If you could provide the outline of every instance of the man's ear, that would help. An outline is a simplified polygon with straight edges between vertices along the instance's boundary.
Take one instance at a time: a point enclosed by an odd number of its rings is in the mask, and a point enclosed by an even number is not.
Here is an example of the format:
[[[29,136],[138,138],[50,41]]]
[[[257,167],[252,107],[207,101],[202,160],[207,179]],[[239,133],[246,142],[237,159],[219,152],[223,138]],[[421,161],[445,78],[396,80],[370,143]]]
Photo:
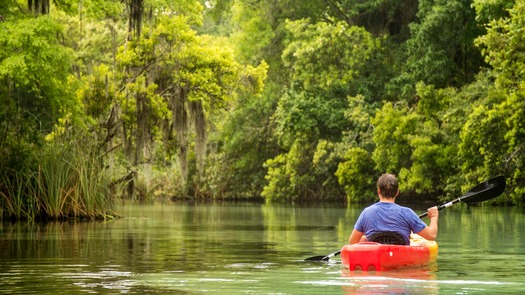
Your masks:
[[[400,191],[398,188],[396,195],[394,196],[397,197],[399,195]]]

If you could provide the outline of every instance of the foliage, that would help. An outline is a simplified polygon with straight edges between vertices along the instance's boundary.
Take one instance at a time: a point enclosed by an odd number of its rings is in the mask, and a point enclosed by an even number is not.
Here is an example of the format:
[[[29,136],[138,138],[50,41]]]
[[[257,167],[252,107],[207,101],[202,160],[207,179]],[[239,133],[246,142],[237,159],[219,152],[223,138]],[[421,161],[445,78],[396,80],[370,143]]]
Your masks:
[[[344,161],[339,164],[337,172],[335,174],[338,178],[339,183],[344,187],[349,203],[368,201],[369,202],[375,200],[376,196],[374,193],[375,184],[375,180],[373,177],[378,174],[374,168],[375,165],[370,153],[363,149],[355,147],[348,149],[344,157]]]
[[[131,41],[128,47],[121,47],[117,57],[118,65],[124,69],[126,74],[122,77],[127,95],[120,102],[124,109],[123,117],[127,132],[126,137],[137,144],[137,152],[147,151],[148,144],[145,140],[151,136],[155,141],[164,140],[168,142],[170,138],[175,138],[174,151],[179,165],[181,178],[177,180],[182,186],[192,185],[182,189],[183,194],[191,190],[200,192],[200,178],[204,172],[204,161],[208,131],[211,127],[209,119],[226,108],[235,97],[237,91],[253,94],[261,90],[259,75],[265,74],[247,68],[245,72],[233,58],[228,42],[222,38],[196,34],[191,28],[185,16],[162,17],[157,18],[157,24],[151,29],[144,29],[141,38]],[[132,163],[139,164],[142,160],[149,161],[154,156],[150,151],[142,155],[137,153]],[[140,137],[133,138],[135,130],[140,131]],[[127,144],[127,149],[133,149],[132,145]],[[237,84],[241,79],[245,79],[243,83]]]
[[[402,190],[424,195],[435,194],[456,193],[454,187],[447,183],[447,178],[457,173],[455,162],[460,160],[456,155],[455,150],[459,142],[458,132],[456,119],[458,114],[456,103],[451,101],[457,93],[452,89],[436,89],[432,86],[418,84],[417,88],[418,100],[415,109],[411,109],[401,103],[396,106],[390,103],[385,104],[381,110],[372,121],[374,125],[374,142],[376,146],[372,154],[377,170],[399,174]]]
[[[374,183],[380,173],[391,172],[399,176],[403,192],[417,198],[448,199],[486,178],[502,173],[508,177],[508,194],[498,202],[524,205],[524,126],[524,1],[493,0],[451,1],[378,0],[374,1],[334,0],[327,1],[175,0],[52,1],[43,9],[33,7],[38,1],[7,0],[0,5],[0,127],[1,208],[14,217],[47,215],[56,218],[84,215],[89,218],[104,215],[111,203],[105,190],[109,182],[123,185],[131,196],[191,197],[222,199],[254,199],[262,197],[269,201],[338,200],[352,203],[375,200]],[[81,154],[75,144],[83,145],[88,152]],[[92,191],[95,199],[85,199]]]
[[[337,169],[338,161],[331,160],[327,162],[313,161],[314,158],[320,159],[318,152],[327,153],[326,159],[336,159],[341,158],[337,149],[319,150],[320,147],[333,146],[342,139],[342,132],[350,126],[344,117],[348,104],[347,96],[363,89],[358,78],[362,72],[366,72],[367,62],[375,57],[375,52],[379,51],[380,43],[364,30],[356,27],[349,27],[344,23],[331,24],[323,22],[312,24],[306,19],[287,23],[287,26],[294,38],[283,52],[283,59],[286,65],[294,74],[288,91],[280,97],[274,117],[276,128],[274,133],[277,137],[281,148],[287,151],[286,156],[276,158],[277,162],[268,162],[269,167],[274,172],[269,172],[267,179],[272,183],[272,176],[290,180],[294,195],[309,195],[311,199],[328,198],[339,198],[340,191],[334,174]],[[276,194],[287,199],[277,186],[269,185],[263,192],[263,196]],[[284,165],[286,169],[276,168],[271,164]],[[275,188],[279,191],[272,193],[271,187]],[[285,171],[285,176],[280,175],[279,171]],[[310,189],[301,189],[306,186]],[[323,164],[320,170],[319,164]]]
[[[218,114],[223,117],[217,133],[210,138],[210,142],[215,143],[221,150],[215,155],[210,155],[208,172],[214,197],[243,198],[257,198],[265,185],[264,178],[266,171],[262,168],[265,160],[274,157],[277,152],[276,144],[273,140],[270,120],[276,99],[275,94],[277,90],[266,87],[267,91],[254,96],[248,92],[240,94],[236,104],[230,112]],[[250,79],[259,77],[261,83],[266,77],[266,66],[261,65]]]
[[[273,118],[277,123],[277,127],[275,133],[279,139],[280,145],[284,148],[289,148],[297,138],[307,134],[311,140],[316,140],[320,138],[327,139],[336,140],[340,137],[341,131],[345,129],[344,111],[348,102],[338,93],[326,93],[312,88],[312,91],[307,91],[296,93],[292,90],[288,93],[283,95],[280,100]]]
[[[475,9],[476,13],[476,18],[479,23],[487,24],[491,21],[499,19],[504,17],[508,17],[508,10],[512,8],[515,2],[511,0],[474,0],[472,5]]]
[[[364,28],[375,35],[382,35],[387,34],[393,36],[397,39],[404,39],[407,33],[409,24],[414,21],[418,6],[419,1],[409,0],[382,0],[366,1],[344,0],[328,1],[329,5],[328,13],[335,18],[345,21],[350,25],[355,25]]]
[[[472,171],[472,178],[476,179],[481,176],[492,175],[499,172],[508,176],[511,187],[509,191],[513,203],[523,205],[524,201],[523,179],[522,175],[524,154],[523,150],[525,135],[523,126],[524,118],[523,108],[525,103],[524,96],[524,85],[523,42],[525,35],[522,29],[524,21],[525,3],[521,1],[517,1],[506,17],[491,21],[486,35],[479,37],[476,43],[481,47],[485,58],[492,68],[495,81],[494,85],[488,93],[482,105],[477,106],[462,130],[462,141],[460,149],[465,160],[463,171]],[[473,169],[474,165],[480,168]]]
[[[326,154],[326,142],[322,142],[317,146],[311,141],[305,138],[297,138],[292,145],[288,153],[279,155],[265,163],[268,170],[266,178],[269,183],[263,188],[262,195],[268,201],[282,202],[307,200],[312,201],[320,201],[333,200],[340,196],[340,191],[332,186],[331,180],[335,181],[334,175],[336,166],[328,160],[324,159],[321,154]]]
[[[407,54],[407,62],[402,74],[395,80],[408,85],[400,85],[400,95],[409,96],[414,94],[414,87],[417,82],[422,81],[427,84],[434,85],[439,88],[449,86],[459,87],[473,80],[474,76],[482,65],[482,59],[478,49],[473,45],[473,40],[483,32],[475,19],[475,12],[470,6],[470,1],[420,1],[419,9],[417,15],[419,20],[410,24],[411,38],[406,42]],[[411,91],[407,89],[409,85],[413,86]]]
[[[82,142],[75,142],[65,136],[59,136],[36,154],[39,160],[38,171],[25,174],[17,173],[13,175],[3,174],[5,189],[0,195],[5,210],[4,214],[17,219],[50,219],[55,220],[69,218],[78,218],[103,219],[116,217],[111,210],[113,204],[109,194],[110,185],[108,176],[95,146],[89,142],[91,136],[86,136]],[[24,197],[29,193],[31,198]]]
[[[26,19],[10,22],[0,22],[0,78],[4,83],[0,90],[5,120],[1,122],[4,129],[13,132],[20,130],[20,136],[30,139],[36,137],[38,132],[49,132],[57,118],[77,109],[76,101],[68,87],[68,76],[72,61],[72,50],[62,46],[57,38],[61,33],[62,29],[58,23],[49,17],[41,17],[34,19]],[[19,113],[15,116],[10,115],[14,113]]]
[[[294,37],[283,53],[283,61],[294,74],[293,80],[300,82],[302,87],[307,88],[316,86],[322,89],[338,88],[353,82],[356,77],[366,68],[368,62],[381,44],[362,28],[348,26],[341,22],[333,24],[323,22],[312,24],[306,19],[287,23],[287,27]]]
[[[272,183],[271,175],[285,179],[290,179],[290,184],[294,189],[294,195],[303,195],[297,190],[301,189],[313,199],[327,198],[328,192],[338,191],[334,186],[335,180],[330,187],[328,179],[332,178],[338,163],[331,161],[327,162],[328,166],[318,170],[318,165],[324,166],[322,160],[315,163],[314,159],[321,146],[326,146],[326,143],[319,145],[323,142],[330,142],[339,140],[346,123],[344,119],[344,111],[347,103],[339,93],[324,93],[318,90],[314,92],[313,88],[311,93],[307,92],[295,93],[291,91],[280,99],[274,118],[277,127],[275,133],[282,148],[288,151],[287,156],[280,155],[273,161],[268,161],[268,167],[276,171],[270,172],[267,178]],[[274,193],[270,186],[264,189],[263,196],[272,195],[272,199],[277,197],[273,193],[283,197],[284,193],[278,193],[282,188],[271,186],[279,190]],[[275,168],[275,165],[284,164],[286,168]],[[278,171],[284,171],[286,176],[279,175]],[[323,185],[313,185],[313,183],[323,183]],[[302,189],[309,186],[310,190]],[[322,158],[318,154],[316,159]],[[291,197],[286,195],[285,200]],[[283,180],[277,180],[278,184]],[[328,158],[333,157],[328,154]],[[331,153],[331,150],[325,152]]]
[[[0,78],[2,82],[0,88],[0,134],[0,149],[2,156],[0,160],[0,166],[5,184],[0,183],[0,190],[5,196],[12,195],[7,201],[25,199],[32,191],[16,188],[32,182],[31,174],[37,169],[36,163],[39,159],[35,152],[44,146],[44,136],[52,132],[58,120],[68,118],[68,124],[75,124],[82,126],[83,120],[81,106],[77,103],[69,76],[73,60],[73,51],[62,44],[60,37],[63,29],[59,22],[49,16],[42,16],[37,18],[27,18],[13,19],[9,21],[0,21]],[[28,207],[21,211],[17,209],[15,214],[31,214],[34,201],[28,200],[28,203],[14,201],[14,208]]]

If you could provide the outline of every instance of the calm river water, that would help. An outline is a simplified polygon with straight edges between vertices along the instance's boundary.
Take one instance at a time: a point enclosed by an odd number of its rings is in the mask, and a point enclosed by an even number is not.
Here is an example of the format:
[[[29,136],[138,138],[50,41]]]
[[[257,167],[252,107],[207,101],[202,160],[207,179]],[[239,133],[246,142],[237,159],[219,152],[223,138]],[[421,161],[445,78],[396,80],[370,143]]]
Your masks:
[[[116,209],[124,218],[106,222],[78,222],[41,224],[0,222],[0,294],[288,294],[525,294],[525,214],[522,209],[485,207],[467,208],[460,204],[442,211],[440,216],[439,253],[438,261],[428,267],[399,271],[368,273],[352,273],[343,269],[337,259],[331,263],[303,262],[306,257],[328,254],[337,250],[346,242],[361,208],[313,208],[257,204],[207,204],[157,203],[153,204],[124,204]]]

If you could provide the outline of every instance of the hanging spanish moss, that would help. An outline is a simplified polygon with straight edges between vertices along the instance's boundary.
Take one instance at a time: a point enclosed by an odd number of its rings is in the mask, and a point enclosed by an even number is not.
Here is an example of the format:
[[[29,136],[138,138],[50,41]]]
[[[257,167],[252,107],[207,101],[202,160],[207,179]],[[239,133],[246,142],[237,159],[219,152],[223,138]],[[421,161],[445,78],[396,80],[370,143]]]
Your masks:
[[[190,114],[195,130],[196,134],[195,143],[195,149],[197,165],[197,172],[202,174],[203,162],[206,152],[206,139],[207,135],[206,128],[206,119],[203,107],[201,101],[190,101]]]
[[[128,11],[129,13],[128,32],[129,34],[127,39],[131,39],[133,35],[140,37],[141,32],[142,18],[143,13],[144,9],[144,0],[127,0]]]
[[[180,168],[181,173],[183,181],[186,180],[188,171],[187,166],[187,159],[188,137],[188,115],[186,107],[187,97],[186,90],[182,87],[176,87],[175,93],[172,97],[172,101],[171,104],[174,127],[178,151],[178,156]]]
[[[134,161],[135,165],[143,162],[143,161],[148,155],[148,141],[149,135],[148,120],[150,113],[147,97],[145,93],[138,93],[135,95],[136,105],[136,119],[135,142],[136,146],[135,153],[135,157]]]
[[[50,5],[50,1],[48,0],[28,0],[28,7],[30,11],[36,14],[43,14],[41,15],[47,14],[49,13]]]

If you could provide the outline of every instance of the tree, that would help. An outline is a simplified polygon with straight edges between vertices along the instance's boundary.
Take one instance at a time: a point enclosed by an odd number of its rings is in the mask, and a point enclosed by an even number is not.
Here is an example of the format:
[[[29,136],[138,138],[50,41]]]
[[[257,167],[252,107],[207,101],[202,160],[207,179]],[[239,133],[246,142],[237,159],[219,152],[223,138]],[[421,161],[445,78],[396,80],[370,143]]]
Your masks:
[[[58,119],[70,115],[74,119],[79,112],[77,102],[72,92],[69,88],[68,78],[73,59],[73,52],[62,45],[58,37],[62,32],[62,27],[49,16],[0,22],[0,80],[4,82],[0,88],[0,98],[2,107],[0,111],[0,127],[1,131],[0,146],[3,155],[2,160],[4,167],[16,171],[24,165],[25,159],[20,158],[17,154],[29,153],[32,145],[40,145],[45,135],[51,132]],[[13,161],[10,165],[4,161]]]
[[[507,16],[491,21],[486,34],[477,39],[477,43],[481,48],[486,61],[492,68],[491,75],[495,80],[481,104],[477,105],[469,118],[462,131],[462,142],[459,148],[465,159],[463,171],[470,173],[473,180],[501,173],[508,176],[510,185],[510,195],[514,203],[522,205],[524,201],[524,189],[523,172],[525,155],[524,150],[525,133],[523,126],[525,119],[523,109],[525,105],[525,94],[523,85],[525,68],[523,55],[525,35],[522,29],[524,21],[525,2],[517,1]]]
[[[293,37],[283,53],[283,61],[293,74],[289,90],[281,96],[274,117],[276,126],[275,133],[284,152],[273,160],[269,160],[267,164],[270,170],[267,179],[270,183],[263,191],[264,196],[271,198],[315,199],[340,198],[341,192],[335,173],[337,169],[339,154],[336,143],[342,140],[342,132],[350,126],[344,117],[348,104],[347,95],[366,91],[359,79],[362,73],[368,73],[366,68],[370,61],[381,55],[376,54],[380,49],[380,43],[362,28],[348,26],[342,22],[334,24],[322,22],[312,24],[306,19],[287,23],[287,26]],[[281,183],[284,179],[288,179],[288,189]],[[271,184],[278,181],[279,186]],[[285,196],[290,191],[294,194]]]
[[[278,151],[276,140],[272,135],[271,117],[274,109],[275,96],[279,93],[278,89],[271,89],[265,85],[268,65],[263,63],[258,67],[247,66],[245,70],[245,78],[241,80],[248,85],[254,85],[253,89],[249,88],[239,93],[230,111],[219,113],[220,119],[216,120],[218,126],[216,132],[211,134],[210,142],[217,144],[217,153],[211,155],[208,173],[213,173],[210,180],[214,194],[218,198],[258,198],[264,187],[265,170],[262,165],[266,159],[273,158]]]
[[[347,150],[342,161],[338,166],[338,168],[335,174],[337,176],[339,183],[343,186],[349,203],[359,203],[365,201],[370,202],[376,199],[376,195],[373,194],[375,186],[374,176],[378,174],[375,169],[375,164],[369,152],[361,148],[355,147]]]
[[[406,104],[401,103],[394,105],[390,103],[385,104],[372,121],[374,128],[374,142],[376,147],[372,153],[372,158],[375,162],[377,171],[388,172],[399,174],[402,191],[433,196],[434,198],[450,193],[456,193],[455,188],[448,180],[458,172],[457,165],[458,160],[456,150],[459,140],[458,133],[463,121],[457,122],[455,120],[459,109],[464,106],[456,105],[462,101],[457,97],[457,93],[453,88],[437,89],[433,86],[420,83],[416,86],[418,101],[414,108],[408,108]]]
[[[296,200],[303,199],[315,199],[338,198],[341,192],[334,177],[337,166],[337,161],[333,161],[330,155],[319,157],[325,153],[333,153],[330,143],[340,141],[342,131],[346,128],[347,122],[344,118],[344,111],[347,106],[347,102],[342,93],[337,91],[326,93],[319,89],[314,88],[299,93],[291,91],[280,99],[274,118],[276,126],[276,134],[281,147],[285,152],[267,163],[268,167],[275,171],[269,173],[267,179],[271,183],[263,190],[263,196],[270,198],[277,198],[281,195],[287,199],[292,198]],[[270,185],[274,181],[271,176],[280,178],[289,179],[291,188]],[[293,194],[287,195],[278,191],[291,189]],[[282,172],[286,174],[281,176],[277,173]],[[287,168],[280,168],[281,163]],[[270,187],[274,187],[277,191],[273,191]]]
[[[163,131],[166,141],[174,134],[176,151],[184,184],[188,175],[188,163],[190,148],[194,146],[197,176],[202,172],[206,147],[209,117],[220,109],[225,108],[233,98],[234,89],[241,76],[240,67],[233,59],[233,55],[227,44],[220,39],[207,36],[199,36],[191,29],[184,16],[173,16],[169,17],[159,17],[155,26],[150,29],[143,30],[142,37],[131,42],[129,48],[121,48],[118,57],[121,67],[128,69],[125,76],[128,94],[121,103],[131,112],[126,115],[135,118],[127,124],[127,143],[131,140],[130,135],[135,134],[134,142],[139,153],[145,152],[148,145],[144,140],[151,139],[153,126],[165,126]],[[137,156],[134,163],[139,163],[143,157]],[[133,101],[136,107],[128,104]]]
[[[410,24],[411,37],[406,44],[406,67],[403,71],[403,74],[396,78],[399,84],[399,93],[405,97],[410,97],[414,95],[414,85],[420,81],[440,88],[450,86],[459,87],[473,80],[483,63],[479,50],[473,44],[473,40],[483,32],[483,28],[477,24],[475,17],[475,12],[468,1],[421,1],[417,15],[419,20]],[[401,88],[407,83],[413,86],[411,90]]]

